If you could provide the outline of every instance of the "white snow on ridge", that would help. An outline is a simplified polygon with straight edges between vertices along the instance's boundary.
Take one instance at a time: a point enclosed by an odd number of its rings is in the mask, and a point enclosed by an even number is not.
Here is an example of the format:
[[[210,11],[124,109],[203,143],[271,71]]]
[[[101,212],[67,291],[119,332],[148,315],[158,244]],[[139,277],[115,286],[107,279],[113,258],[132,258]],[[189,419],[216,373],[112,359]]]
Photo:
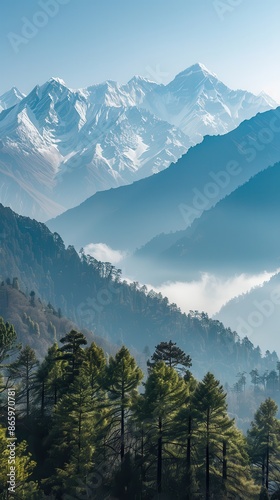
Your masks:
[[[0,151],[1,172],[0,177],[1,192],[6,193],[5,200],[15,211],[28,215],[33,215],[37,203],[39,213],[38,218],[45,221],[50,215],[45,201],[40,202],[40,191],[43,199],[53,200],[52,207],[61,206],[69,208],[80,203],[97,191],[125,185],[164,169],[177,160],[193,145],[201,141],[204,135],[223,134],[235,128],[243,120],[277,105],[270,97],[263,93],[257,96],[245,91],[232,91],[202,64],[196,64],[178,74],[168,85],[158,84],[140,76],[135,76],[126,84],[108,81],[79,90],[69,89],[61,78],[53,77],[41,86],[36,86],[29,95],[25,96],[15,87],[0,97],[0,139],[3,147]],[[23,170],[26,180],[20,187],[16,184],[16,176],[9,175]],[[5,161],[9,168],[5,176]],[[22,198],[20,205],[14,201]]]

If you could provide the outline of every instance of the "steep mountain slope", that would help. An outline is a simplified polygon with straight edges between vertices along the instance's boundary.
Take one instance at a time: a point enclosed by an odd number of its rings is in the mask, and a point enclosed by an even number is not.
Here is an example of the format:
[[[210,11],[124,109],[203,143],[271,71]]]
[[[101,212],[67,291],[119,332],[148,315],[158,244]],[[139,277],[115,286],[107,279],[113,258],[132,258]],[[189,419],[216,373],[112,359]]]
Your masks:
[[[192,145],[186,135],[173,126],[156,118],[146,111],[136,108],[135,103],[141,100],[141,89],[153,88],[153,84],[141,79],[135,80],[123,88],[111,81],[82,91],[72,91],[59,79],[52,79],[41,87],[37,86],[33,91],[16,106],[7,110],[0,114],[0,169],[1,201],[22,213],[29,214],[43,220],[79,203],[98,190],[129,183],[138,178],[147,176],[166,167],[184,153]]]
[[[241,90],[232,90],[225,85],[211,72],[202,64],[198,63],[190,67],[176,76],[174,80],[167,85],[157,87],[145,97],[143,105],[157,116],[175,125],[183,131],[196,142],[200,141],[204,135],[224,134],[235,128],[244,120],[252,117],[258,112],[267,110],[271,102],[262,95],[256,96],[249,92]],[[276,107],[275,101],[272,107]]]
[[[228,196],[211,209],[207,211],[186,230],[170,235],[161,235],[136,253],[135,257],[132,261],[134,266],[141,269],[144,274],[141,278],[146,280],[148,275],[153,283],[159,279],[164,280],[178,280],[197,278],[201,272],[208,272],[227,276],[244,273],[257,273],[265,270],[273,271],[280,266],[280,228],[279,224],[280,216],[280,199],[279,195],[280,175],[280,163],[263,171]]]
[[[48,349],[56,342],[60,345],[60,339],[73,329],[79,331],[79,327],[72,321],[62,316],[60,310],[56,311],[54,307],[50,304],[43,303],[40,298],[36,296],[31,299],[28,290],[24,292],[20,290],[18,280],[13,280],[7,279],[7,282],[2,281],[0,288],[0,316],[14,326],[17,334],[17,340],[24,346],[28,345],[34,349],[38,358],[41,359],[45,356]],[[88,343],[94,342],[105,350],[109,354],[114,354],[116,351],[116,347],[87,329],[82,330],[87,339]],[[15,288],[15,281],[17,286]]]
[[[74,209],[70,210],[48,223],[50,228],[60,233],[67,243],[72,243],[79,249],[89,243],[105,243],[113,248],[134,250],[160,233],[185,229],[206,210],[215,205],[216,203],[259,172],[280,160],[280,107],[258,115],[240,125],[237,129],[223,136],[206,137],[202,143],[192,148],[175,164],[153,176],[120,188],[98,193]]]
[[[280,315],[280,274],[278,273],[260,287],[256,287],[246,294],[237,297],[228,302],[214,317],[222,322],[226,325],[238,330],[240,334],[248,336],[254,344],[259,344],[264,350],[268,336],[272,340],[276,350],[280,353],[280,339],[279,335]]]
[[[226,374],[228,382],[235,380],[236,373],[243,370],[247,371],[255,367],[265,368],[269,362],[278,359],[274,353],[262,359],[259,349],[245,339],[241,341],[236,333],[224,328],[220,322],[210,320],[205,313],[192,312],[188,315],[182,314],[175,304],[168,304],[168,300],[161,295],[152,291],[148,293],[146,288],[134,283],[130,285],[120,280],[120,270],[116,269],[108,263],[102,263],[85,256],[80,258],[72,247],[65,249],[63,242],[58,234],[52,234],[45,225],[17,215],[9,209],[0,205],[0,219],[1,249],[0,274],[4,280],[7,276],[17,277],[21,288],[32,290],[43,299],[50,300],[56,309],[60,307],[63,315],[74,321],[81,327],[85,327],[116,344],[124,344],[141,352],[153,352],[155,345],[163,340],[173,340],[192,356],[197,376],[210,369],[223,381]]]
[[[4,110],[14,106],[20,102],[25,96],[24,94],[15,87],[13,87],[8,91],[0,96],[0,113]]]
[[[98,191],[125,185],[163,170],[178,159],[194,144],[201,141],[204,134],[223,134],[236,127],[243,119],[277,106],[273,100],[264,96],[255,96],[245,91],[232,91],[222,83],[202,65],[195,65],[179,75],[167,86],[157,84],[141,77],[134,77],[125,85],[110,81],[78,90],[70,90],[60,78],[53,78],[41,86],[36,86],[26,98],[14,88],[4,96],[0,116],[0,201],[22,214],[33,216],[41,220],[46,220],[80,203]]]

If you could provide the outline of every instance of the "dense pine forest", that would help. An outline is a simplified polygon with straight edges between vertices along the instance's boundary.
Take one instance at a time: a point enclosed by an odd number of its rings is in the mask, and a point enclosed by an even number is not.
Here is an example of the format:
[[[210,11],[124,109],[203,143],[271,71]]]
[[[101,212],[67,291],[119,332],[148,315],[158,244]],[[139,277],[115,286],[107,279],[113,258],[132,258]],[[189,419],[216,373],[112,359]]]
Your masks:
[[[276,353],[268,351],[264,354],[247,337],[243,339],[220,322],[211,320],[206,313],[195,311],[184,314],[163,296],[135,282],[129,284],[122,279],[121,271],[108,263],[99,262],[82,251],[78,254],[73,247],[66,248],[58,234],[53,234],[43,225],[0,207],[1,250],[0,277],[0,335],[1,393],[1,468],[0,483],[2,499],[7,498],[7,480],[11,459],[17,471],[16,492],[9,491],[17,499],[169,499],[242,499],[277,498],[280,487],[280,445],[278,411],[280,400],[280,364]],[[13,430],[14,420],[17,443],[14,459],[9,428]]]
[[[1,421],[0,438],[1,454],[0,480],[1,498],[7,498],[8,458],[13,456],[11,445],[17,439],[14,462],[16,470],[16,488],[13,497],[17,499],[150,499],[251,499],[280,498],[280,422],[277,418],[277,403],[269,396],[261,403],[245,436],[228,413],[225,389],[210,371],[199,381],[192,374],[192,359],[171,340],[160,342],[149,359],[146,377],[125,345],[120,347],[115,355],[107,356],[102,348],[93,342],[89,345],[84,334],[72,329],[49,348],[47,354],[40,364],[32,347],[19,345],[14,327],[0,319],[1,402]],[[280,377],[276,376],[274,390],[277,397],[280,391]],[[256,371],[254,390],[258,391],[259,380]]]

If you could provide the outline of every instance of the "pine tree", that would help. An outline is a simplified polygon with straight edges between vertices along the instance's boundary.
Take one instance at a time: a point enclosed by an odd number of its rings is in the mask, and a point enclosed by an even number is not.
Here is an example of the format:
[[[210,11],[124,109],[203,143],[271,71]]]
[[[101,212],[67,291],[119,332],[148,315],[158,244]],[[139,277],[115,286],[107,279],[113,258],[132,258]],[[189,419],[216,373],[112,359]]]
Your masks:
[[[115,357],[110,357],[108,366],[106,369],[105,382],[105,386],[109,392],[112,404],[112,418],[117,419],[120,425],[120,457],[122,462],[124,460],[125,450],[125,413],[131,406],[135,392],[143,377],[143,374],[141,370],[138,366],[126,347],[122,347],[117,353]]]
[[[79,370],[85,358],[85,353],[81,346],[87,345],[87,340],[83,334],[72,329],[66,336],[60,339],[60,343],[65,344],[59,349],[60,355],[58,359],[67,361],[67,365],[66,369],[65,378],[66,385],[73,382],[75,377],[79,374]]]
[[[0,365],[13,354],[14,354],[20,346],[16,344],[17,336],[13,326],[6,322],[6,324],[1,316],[0,319]]]
[[[48,352],[45,358],[40,365],[36,373],[35,386],[35,392],[37,395],[37,402],[40,407],[40,414],[42,418],[45,414],[50,415],[52,410],[62,393],[63,377],[63,366],[66,362],[62,360],[58,359],[58,346],[56,343],[48,349]]]
[[[188,396],[188,389],[186,384],[173,367],[168,366],[164,361],[159,361],[150,369],[148,378],[145,384],[145,392],[139,401],[138,406],[138,419],[143,422],[143,429],[145,437],[145,442],[148,455],[148,467],[151,468],[151,461],[156,463],[156,473],[155,471],[157,493],[161,494],[163,487],[163,469],[164,455],[168,449],[172,434],[172,428],[175,417],[180,408],[185,402]],[[151,479],[150,473],[149,478]]]
[[[194,448],[193,443],[194,440],[193,435],[193,428],[194,410],[191,402],[192,396],[197,385],[197,382],[188,369],[184,377],[188,390],[188,395],[185,404],[181,406],[174,420],[174,437],[183,448],[182,454],[183,460],[182,460],[184,469],[182,476],[182,489],[184,489],[186,493],[186,500],[192,500],[195,496],[198,488],[195,476],[195,459],[193,451]]]
[[[280,422],[276,417],[278,410],[277,404],[270,398],[267,398],[260,406],[255,415],[247,436],[250,456],[254,471],[257,478],[261,480],[261,485],[268,490],[269,482],[275,480],[279,480],[280,456]]]
[[[84,488],[78,485],[86,484],[86,479],[92,466],[92,459],[95,447],[96,423],[96,414],[93,401],[91,388],[88,382],[88,378],[82,371],[68,388],[67,393],[62,396],[55,409],[54,415],[53,426],[50,436],[51,443],[50,450],[50,461],[55,467],[55,473],[44,482],[52,487],[52,491],[59,495],[64,494],[85,494]]]
[[[240,432],[236,428],[233,420],[228,417],[227,412],[226,394],[219,382],[211,373],[207,373],[202,382],[199,383],[192,397],[192,405],[194,408],[194,431],[196,451],[199,465],[197,469],[197,476],[201,485],[201,490],[205,495],[205,499],[208,500],[214,496],[218,496],[222,491],[224,495],[242,495],[243,499],[251,498],[250,495],[254,492],[255,486],[250,478],[249,463],[248,457],[246,451],[245,441]],[[202,470],[204,477],[200,473]]]
[[[29,416],[30,412],[31,393],[34,389],[34,383],[36,375],[35,369],[36,369],[39,363],[36,357],[35,352],[30,346],[27,346],[21,350],[18,357],[16,361],[12,363],[9,367],[9,372],[12,378],[19,381],[19,388],[18,401],[22,403],[25,407],[25,412],[27,417]]]
[[[91,387],[94,392],[100,389],[103,384],[105,376],[106,360],[105,354],[101,347],[97,346],[94,342],[85,350],[85,359],[84,364],[85,370],[89,377]]]
[[[171,341],[167,342],[162,342],[156,346],[155,351],[151,358],[152,361],[147,362],[148,367],[152,367],[156,363],[159,361],[164,361],[169,367],[173,367],[179,370],[184,370],[192,366],[192,364],[190,356],[185,354],[179,347],[177,347],[176,343]]]

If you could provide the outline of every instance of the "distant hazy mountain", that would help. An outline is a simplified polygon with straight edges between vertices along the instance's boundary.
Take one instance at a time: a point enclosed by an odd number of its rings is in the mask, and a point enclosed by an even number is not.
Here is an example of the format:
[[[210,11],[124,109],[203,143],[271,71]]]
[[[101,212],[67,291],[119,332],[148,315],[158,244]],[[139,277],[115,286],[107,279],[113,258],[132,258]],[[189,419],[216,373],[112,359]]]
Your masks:
[[[110,81],[79,90],[70,90],[60,78],[53,78],[41,86],[36,86],[26,98],[15,88],[0,98],[0,152],[0,201],[18,212],[44,221],[80,203],[98,191],[129,184],[163,170],[178,159],[194,144],[201,141],[204,134],[223,134],[234,128],[244,119],[277,106],[274,101],[264,95],[256,96],[245,91],[232,91],[222,83],[202,65],[196,65],[179,74],[169,85],[159,85],[141,77],[134,77],[125,85]]]
[[[164,280],[187,280],[198,277],[203,272],[225,275],[238,275],[242,273],[258,273],[265,270],[273,272],[276,268],[280,268],[280,198],[279,194],[280,178],[280,162],[265,170],[254,177],[218,203],[216,206],[205,212],[187,230],[169,235],[162,235],[153,240],[137,253],[132,261],[134,266],[141,269],[141,276],[147,280],[149,276],[153,283],[159,279]]]
[[[0,230],[1,240],[0,281],[17,277],[20,287],[24,290],[32,290],[43,300],[50,301],[55,309],[61,308],[62,316],[74,321],[80,328],[85,327],[112,343],[120,345],[124,344],[142,353],[142,362],[146,361],[148,351],[153,352],[155,345],[164,340],[173,340],[193,358],[194,372],[197,377],[210,370],[221,380],[233,383],[239,371],[249,371],[254,368],[258,368],[262,371],[277,360],[275,353],[262,359],[259,349],[245,339],[241,341],[237,333],[225,328],[219,321],[213,321],[204,313],[192,312],[186,316],[175,304],[169,304],[166,298],[135,283],[129,284],[121,280],[120,271],[109,264],[79,256],[71,246],[66,249],[59,235],[51,233],[45,225],[16,214],[11,210],[0,205]],[[0,285],[0,313],[11,318],[15,315],[17,324],[23,328],[22,322],[33,329],[31,321],[24,317],[24,311],[42,329],[42,346],[54,339],[54,330],[50,322],[59,329],[66,325],[40,310],[34,311],[26,305],[27,298],[23,297],[12,311],[9,302],[9,290],[5,292],[5,285]],[[35,324],[34,336],[38,335],[38,329]]]
[[[232,90],[225,85],[211,72],[202,64],[194,65],[177,75],[174,80],[165,86],[158,86],[152,92],[148,93],[142,104],[157,116],[175,125],[183,131],[196,142],[200,141],[204,135],[224,134],[235,128],[244,120],[252,117],[257,113],[277,106],[276,102],[263,93],[258,96],[242,90]]]
[[[9,91],[0,96],[0,112],[14,106],[20,102],[25,96],[24,94],[19,91],[16,87],[12,87]]]
[[[223,306],[221,310],[214,317],[222,322],[226,325],[238,331],[243,336],[248,336],[252,342],[260,345],[264,351],[267,347],[267,340],[269,336],[270,345],[273,345],[277,352],[280,353],[280,337],[279,333],[280,329],[280,274],[278,273],[261,286],[253,289],[249,292],[233,299]]]
[[[190,149],[176,164],[153,176],[120,188],[98,193],[74,209],[70,210],[48,223],[50,228],[59,232],[68,243],[75,244],[79,249],[89,243],[103,242],[116,249],[128,249],[132,251],[141,246],[160,233],[185,229],[204,212],[259,172],[280,160],[280,107],[258,115],[240,125],[237,129],[223,136],[206,137],[202,143]],[[167,248],[172,244],[168,241]],[[180,238],[175,235],[175,241]]]

